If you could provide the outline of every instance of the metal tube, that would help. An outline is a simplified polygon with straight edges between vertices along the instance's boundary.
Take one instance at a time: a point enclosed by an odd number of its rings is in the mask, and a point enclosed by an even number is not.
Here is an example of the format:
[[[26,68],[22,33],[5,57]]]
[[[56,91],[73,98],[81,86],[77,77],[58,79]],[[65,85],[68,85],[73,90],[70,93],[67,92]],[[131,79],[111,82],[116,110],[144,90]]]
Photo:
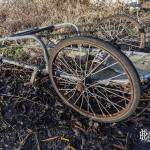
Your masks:
[[[38,69],[37,66],[30,65],[26,65],[26,64],[14,61],[6,59],[7,58],[1,58],[2,63],[6,63],[9,64],[14,65],[28,69],[33,69],[31,70]]]
[[[31,35],[25,35],[23,36],[13,36],[15,37],[8,36],[1,38],[0,37],[0,42],[10,41],[14,41],[24,39],[35,39],[37,42],[37,38],[35,36]]]
[[[10,41],[14,41],[24,39],[33,39],[40,44],[41,47],[43,51],[44,57],[46,64],[46,70],[48,70],[49,66],[48,68],[49,62],[49,58],[48,51],[45,44],[41,38],[35,35],[24,35],[26,36],[22,36],[8,37],[0,38],[0,42]]]

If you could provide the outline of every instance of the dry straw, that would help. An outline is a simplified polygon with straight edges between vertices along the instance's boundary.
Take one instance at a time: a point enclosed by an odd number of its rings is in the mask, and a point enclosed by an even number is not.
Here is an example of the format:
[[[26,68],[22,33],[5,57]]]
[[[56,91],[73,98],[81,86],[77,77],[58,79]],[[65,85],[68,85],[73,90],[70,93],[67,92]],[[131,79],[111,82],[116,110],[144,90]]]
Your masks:
[[[100,1],[95,4],[91,3],[91,0],[7,0],[3,1],[0,4],[0,36],[4,35],[9,34],[16,31],[21,30],[32,27],[37,26],[52,24],[56,23],[69,22],[78,24],[83,25],[88,23],[92,23],[94,19],[99,18],[117,13],[122,9],[122,4],[118,2],[114,4],[110,3],[106,3],[105,1]]]

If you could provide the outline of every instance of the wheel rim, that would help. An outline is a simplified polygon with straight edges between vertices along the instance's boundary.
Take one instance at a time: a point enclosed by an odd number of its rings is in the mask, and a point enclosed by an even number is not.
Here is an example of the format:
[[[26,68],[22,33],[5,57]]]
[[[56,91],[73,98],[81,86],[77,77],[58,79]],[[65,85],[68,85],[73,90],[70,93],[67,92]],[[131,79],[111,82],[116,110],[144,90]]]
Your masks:
[[[107,41],[111,41],[114,45],[120,46],[118,47],[122,50],[137,50],[137,48],[140,48],[141,40],[141,34],[139,30],[140,29],[140,25],[136,21],[132,19],[127,17],[128,16],[115,16],[113,17],[105,18],[99,22],[101,23],[99,24],[95,27],[96,31],[96,34],[101,38]]]
[[[52,76],[55,86],[56,90],[61,98],[70,106],[82,114],[92,118],[109,120],[113,117],[119,117],[127,113],[132,104],[134,98],[132,81],[128,72],[126,69],[117,58],[103,48],[100,49],[95,46],[88,44],[74,44],[65,47],[60,50],[55,57],[52,66]]]
[[[143,18],[141,20],[142,23],[144,28],[145,34],[145,46],[146,48],[150,48],[150,33],[149,35],[150,31],[150,17],[149,16],[145,17],[143,15]]]

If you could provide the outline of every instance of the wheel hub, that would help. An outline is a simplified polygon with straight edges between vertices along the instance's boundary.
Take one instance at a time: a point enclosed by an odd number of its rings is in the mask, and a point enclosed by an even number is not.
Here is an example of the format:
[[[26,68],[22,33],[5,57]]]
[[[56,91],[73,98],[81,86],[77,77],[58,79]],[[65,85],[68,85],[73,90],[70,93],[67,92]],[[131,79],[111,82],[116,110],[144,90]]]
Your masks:
[[[77,87],[75,87],[78,92],[83,92],[85,89],[85,87],[83,83],[81,82],[79,83],[77,83],[76,86]]]

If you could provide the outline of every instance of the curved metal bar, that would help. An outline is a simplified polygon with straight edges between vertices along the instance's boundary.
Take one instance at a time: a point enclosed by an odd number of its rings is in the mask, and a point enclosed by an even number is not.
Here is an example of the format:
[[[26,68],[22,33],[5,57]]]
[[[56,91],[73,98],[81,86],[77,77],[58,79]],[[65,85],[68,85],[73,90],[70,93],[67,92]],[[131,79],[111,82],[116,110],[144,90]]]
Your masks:
[[[17,35],[19,36],[15,35],[17,36],[9,36],[1,38],[0,37],[0,42],[13,41],[15,41],[25,39],[33,39],[40,44],[41,47],[43,51],[44,58],[46,65],[44,70],[47,72],[48,72],[49,68],[49,63],[50,59],[49,61],[50,57],[49,56],[47,47],[43,40],[42,41],[41,37],[34,35],[19,35],[21,36]],[[79,30],[77,26],[71,23],[63,23],[61,24],[57,24],[53,26],[55,29],[59,29],[65,27],[73,27],[76,31],[79,37],[80,33]],[[8,63],[10,63],[18,65],[20,64],[20,66],[22,66],[24,65],[19,63],[20,62],[10,61],[5,59]],[[26,68],[32,69],[30,68],[35,68],[35,66],[31,66],[27,65],[24,64],[25,67],[26,65]],[[43,29],[42,27],[41,29]],[[4,59],[2,60],[4,61]]]
[[[35,35],[35,34],[46,30],[50,30],[50,32],[53,32],[54,28],[55,27],[51,25],[51,26],[42,27],[38,28],[38,27],[30,29],[29,29],[22,31],[17,32],[14,34],[9,36],[12,36],[10,37],[18,36],[31,35]]]
[[[79,37],[80,33],[79,29],[75,24],[71,23],[61,23],[63,24],[58,24],[54,25],[55,29],[59,29],[65,27],[69,27],[70,26],[71,27],[72,26],[76,31]]]
[[[24,36],[20,36],[8,37],[0,38],[0,42],[13,41],[15,41],[25,39],[33,39],[40,44],[41,47],[43,51],[44,57],[46,64],[45,69],[48,71],[49,66],[48,68],[49,64],[49,56],[48,51],[44,42],[41,38],[35,35],[26,35]]]

